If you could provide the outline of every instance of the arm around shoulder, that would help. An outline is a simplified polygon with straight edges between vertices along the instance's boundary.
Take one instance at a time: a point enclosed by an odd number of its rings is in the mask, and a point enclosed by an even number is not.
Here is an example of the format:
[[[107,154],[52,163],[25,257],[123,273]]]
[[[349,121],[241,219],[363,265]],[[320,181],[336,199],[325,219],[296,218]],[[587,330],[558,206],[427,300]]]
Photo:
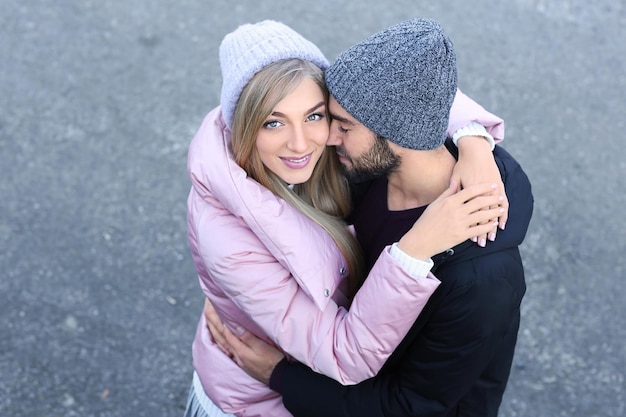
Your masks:
[[[483,126],[492,137],[496,144],[504,139],[505,128],[503,119],[489,112],[482,106],[466,95],[457,88],[457,93],[451,108],[448,128],[447,132],[449,137],[453,137],[457,131],[475,122]]]

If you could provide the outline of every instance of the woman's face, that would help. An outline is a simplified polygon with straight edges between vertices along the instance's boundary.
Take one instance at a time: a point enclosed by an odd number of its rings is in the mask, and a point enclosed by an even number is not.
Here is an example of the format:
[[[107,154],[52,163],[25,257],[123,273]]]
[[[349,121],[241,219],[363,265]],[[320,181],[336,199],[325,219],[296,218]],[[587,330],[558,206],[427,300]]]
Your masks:
[[[324,96],[319,86],[310,78],[306,78],[289,94],[276,104],[272,112],[265,120],[256,138],[256,144],[260,158],[264,165],[288,184],[299,184],[305,182],[311,177],[313,170],[325,148],[329,133]]]

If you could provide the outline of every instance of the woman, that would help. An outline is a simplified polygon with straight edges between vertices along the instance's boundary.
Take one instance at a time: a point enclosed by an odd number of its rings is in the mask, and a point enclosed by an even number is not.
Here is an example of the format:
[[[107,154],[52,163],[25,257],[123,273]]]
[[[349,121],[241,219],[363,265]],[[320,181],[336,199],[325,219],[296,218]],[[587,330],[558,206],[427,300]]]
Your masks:
[[[335,152],[326,150],[328,127],[323,69],[329,64],[317,48],[288,27],[276,22],[267,21],[254,25],[245,25],[225,37],[220,49],[223,82],[221,105],[208,114],[190,146],[188,168],[193,183],[188,202],[188,225],[191,251],[203,291],[230,329],[244,329],[278,346],[296,359],[345,384],[355,383],[375,375],[411,326],[439,282],[430,272],[432,255],[469,238],[487,233],[494,224],[481,224],[499,216],[499,200],[489,185],[475,185],[457,193],[453,185],[424,214],[405,237],[413,243],[410,250],[395,245],[383,253],[363,283],[363,267],[356,241],[342,219],[350,212],[350,198]],[[193,347],[195,374],[186,415],[210,415],[273,416],[288,415],[276,393],[249,377],[213,342],[201,317]],[[421,242],[420,237],[439,217],[458,219],[464,227],[436,231],[435,238]]]

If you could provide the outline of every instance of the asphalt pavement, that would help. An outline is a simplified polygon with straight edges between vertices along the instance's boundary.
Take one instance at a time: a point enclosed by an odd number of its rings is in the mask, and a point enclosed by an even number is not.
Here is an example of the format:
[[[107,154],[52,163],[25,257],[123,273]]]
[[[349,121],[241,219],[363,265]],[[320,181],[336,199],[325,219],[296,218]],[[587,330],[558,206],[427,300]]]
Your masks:
[[[626,106],[626,4],[620,1],[545,0],[479,1],[267,1],[135,0],[82,1],[4,0],[0,4],[0,336],[0,416],[182,416],[191,379],[191,343],[203,302],[186,241],[187,147],[205,114],[218,103],[221,80],[217,52],[222,37],[240,24],[268,18],[284,21],[318,45],[330,59],[367,35],[410,17],[431,17],[440,21],[454,42],[458,56],[460,89],[506,120],[505,147],[523,164],[532,182],[536,201],[532,226],[522,249],[529,283],[513,370],[500,412],[500,417],[623,417],[626,413],[626,285],[626,216],[626,159],[623,152]]]

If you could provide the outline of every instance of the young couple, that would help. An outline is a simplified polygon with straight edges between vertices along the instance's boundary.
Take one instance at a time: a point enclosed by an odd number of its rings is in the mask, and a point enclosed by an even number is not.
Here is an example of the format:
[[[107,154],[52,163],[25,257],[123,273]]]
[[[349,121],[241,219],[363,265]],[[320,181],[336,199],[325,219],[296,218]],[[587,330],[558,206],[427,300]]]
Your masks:
[[[508,378],[519,324],[520,304],[526,287],[518,249],[530,221],[533,203],[529,180],[513,158],[492,142],[503,139],[503,123],[457,89],[456,61],[452,44],[437,22],[415,18],[386,29],[347,49],[331,66],[318,48],[287,26],[270,20],[240,27],[225,37],[219,49],[223,81],[220,106],[208,114],[190,146],[188,165],[192,186],[188,201],[188,227],[191,252],[207,302],[193,345],[194,377],[185,416],[495,416]]]

